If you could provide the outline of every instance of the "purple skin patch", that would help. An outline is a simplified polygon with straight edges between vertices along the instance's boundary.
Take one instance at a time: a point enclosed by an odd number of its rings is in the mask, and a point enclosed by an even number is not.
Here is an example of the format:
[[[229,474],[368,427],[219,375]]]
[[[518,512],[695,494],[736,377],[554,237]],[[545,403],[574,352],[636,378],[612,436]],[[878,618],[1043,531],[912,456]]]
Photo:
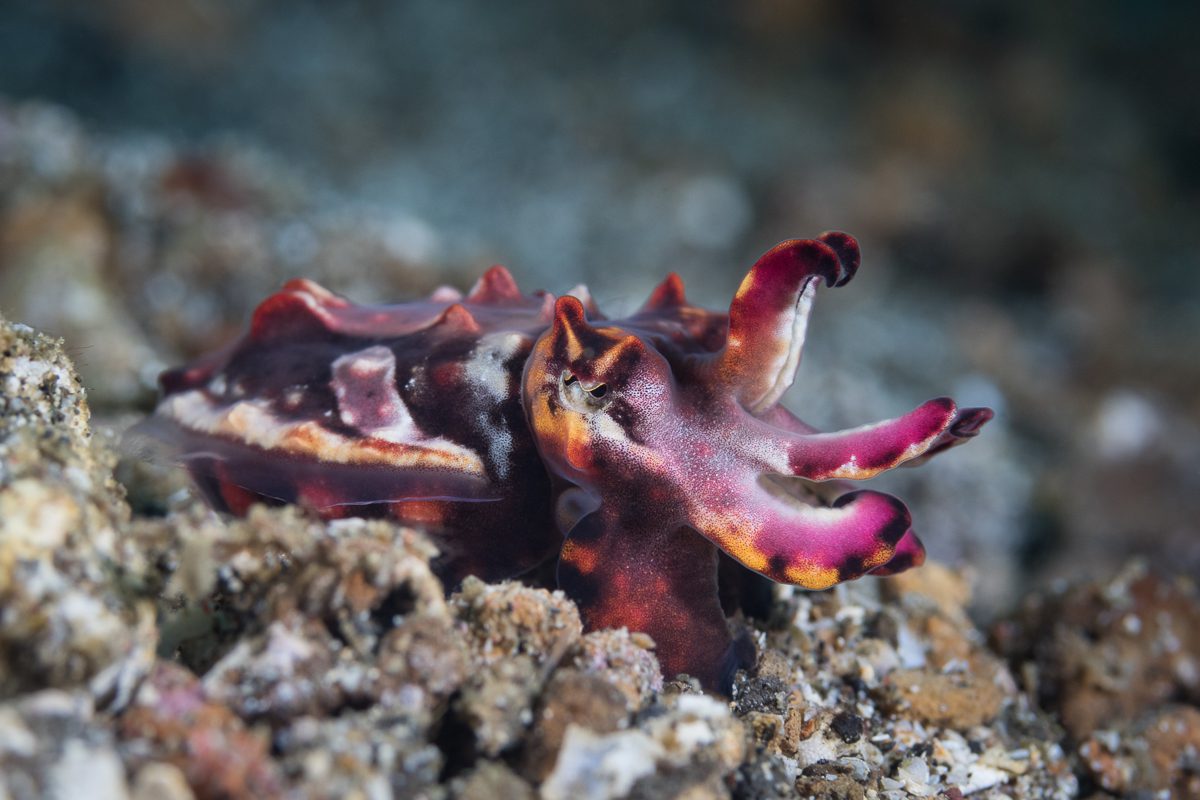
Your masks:
[[[847,485],[905,463],[914,464],[975,436],[992,412],[937,398],[898,418],[847,431],[819,433],[777,403],[796,375],[816,287],[847,284],[860,266],[858,245],[844,233],[826,233],[817,239],[786,241],[769,250],[749,271],[726,314],[688,305],[680,277],[669,274],[638,312],[623,320],[605,320],[582,287],[559,299],[545,292],[523,295],[505,268],[493,266],[467,295],[445,286],[424,301],[388,306],[357,305],[307,280],[293,280],[259,306],[245,335],[231,346],[162,376],[163,400],[143,431],[172,446],[216,508],[242,514],[252,502],[300,503],[323,517],[385,516],[425,528],[442,550],[437,567],[450,589],[469,573],[494,581],[557,566],[557,583],[577,602],[589,629],[624,626],[653,636],[665,674],[690,673],[711,691],[728,691],[734,671],[753,662],[753,648],[731,636],[722,603],[749,572],[815,590],[867,574],[889,575],[923,563],[924,551],[901,500]]]

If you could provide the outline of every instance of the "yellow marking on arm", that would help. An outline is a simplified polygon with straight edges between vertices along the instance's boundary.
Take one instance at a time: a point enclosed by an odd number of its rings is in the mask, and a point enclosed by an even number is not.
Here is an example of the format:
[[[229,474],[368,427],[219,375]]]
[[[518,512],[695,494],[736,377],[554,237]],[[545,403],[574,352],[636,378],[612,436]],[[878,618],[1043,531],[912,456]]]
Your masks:
[[[742,516],[726,512],[701,512],[695,515],[695,522],[706,536],[742,564],[753,571],[763,573],[767,569],[768,555],[754,541],[756,530],[754,523]]]
[[[787,582],[811,590],[823,590],[839,583],[839,570],[835,567],[821,567],[814,564],[789,565],[785,570],[785,575]]]

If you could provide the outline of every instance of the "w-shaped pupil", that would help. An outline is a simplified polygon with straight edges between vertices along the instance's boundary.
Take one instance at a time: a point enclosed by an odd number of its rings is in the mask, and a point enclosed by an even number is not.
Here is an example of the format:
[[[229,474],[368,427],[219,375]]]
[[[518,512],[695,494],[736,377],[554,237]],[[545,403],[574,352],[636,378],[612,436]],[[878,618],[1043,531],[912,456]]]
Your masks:
[[[605,396],[607,392],[607,386],[603,382],[589,389],[585,389],[592,398],[599,399]],[[563,383],[564,386],[569,386],[577,382],[578,378],[573,374],[568,374]]]

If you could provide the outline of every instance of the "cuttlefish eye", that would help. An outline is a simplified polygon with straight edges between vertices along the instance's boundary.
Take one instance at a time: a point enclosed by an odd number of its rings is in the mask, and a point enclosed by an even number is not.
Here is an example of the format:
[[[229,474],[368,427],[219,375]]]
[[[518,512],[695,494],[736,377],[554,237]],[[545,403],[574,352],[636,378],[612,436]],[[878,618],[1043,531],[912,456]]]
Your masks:
[[[590,409],[597,409],[603,406],[600,402],[608,393],[608,387],[603,381],[590,386],[585,386],[573,373],[565,372],[562,377],[562,386],[563,396],[577,407],[581,406]]]

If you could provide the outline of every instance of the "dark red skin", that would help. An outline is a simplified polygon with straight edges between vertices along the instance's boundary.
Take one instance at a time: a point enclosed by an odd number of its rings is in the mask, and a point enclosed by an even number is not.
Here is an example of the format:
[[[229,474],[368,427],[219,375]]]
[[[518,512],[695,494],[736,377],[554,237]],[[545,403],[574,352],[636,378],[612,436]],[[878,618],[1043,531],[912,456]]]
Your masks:
[[[426,528],[443,551],[436,566],[450,589],[469,573],[491,580],[524,575],[557,559],[557,583],[577,602],[588,628],[625,626],[652,635],[665,675],[688,672],[713,691],[727,691],[735,671],[752,663],[754,649],[732,638],[721,601],[723,582],[727,605],[746,568],[774,580],[817,589],[866,574],[888,575],[921,563],[925,555],[902,502],[886,494],[854,490],[845,482],[928,457],[974,436],[991,415],[988,409],[959,409],[947,397],[931,401],[906,416],[865,429],[822,435],[777,404],[798,364],[809,306],[818,283],[843,286],[859,267],[858,245],[843,233],[777,245],[754,265],[726,314],[690,306],[678,276],[669,275],[637,314],[608,322],[588,299],[521,294],[507,271],[494,266],[465,298],[443,288],[427,301],[391,306],[359,306],[305,281],[293,281],[258,307],[247,333],[229,348],[162,376],[164,398],[149,430],[173,444],[214,506],[240,515],[254,501],[302,503],[323,516],[387,516]]]

